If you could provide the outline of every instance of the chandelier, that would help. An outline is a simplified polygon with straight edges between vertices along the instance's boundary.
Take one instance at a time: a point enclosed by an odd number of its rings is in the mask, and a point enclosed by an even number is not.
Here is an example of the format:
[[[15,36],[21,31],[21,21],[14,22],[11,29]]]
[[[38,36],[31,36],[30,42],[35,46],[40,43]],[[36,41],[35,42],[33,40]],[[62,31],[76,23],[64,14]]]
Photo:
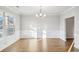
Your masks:
[[[47,15],[43,13],[42,12],[42,6],[40,6],[39,13],[36,14],[36,17],[45,17]]]

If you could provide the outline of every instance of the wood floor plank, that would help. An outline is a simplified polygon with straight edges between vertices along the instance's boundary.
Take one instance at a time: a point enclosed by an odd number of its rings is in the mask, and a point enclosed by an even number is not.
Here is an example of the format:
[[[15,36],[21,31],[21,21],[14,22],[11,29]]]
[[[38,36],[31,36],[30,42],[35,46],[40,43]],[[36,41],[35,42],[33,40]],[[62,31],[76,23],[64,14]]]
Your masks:
[[[42,39],[38,38],[40,39],[21,39],[10,46],[6,48],[3,50],[1,51],[4,52],[67,52],[72,43],[73,40],[66,41],[66,42],[58,38],[50,38]]]

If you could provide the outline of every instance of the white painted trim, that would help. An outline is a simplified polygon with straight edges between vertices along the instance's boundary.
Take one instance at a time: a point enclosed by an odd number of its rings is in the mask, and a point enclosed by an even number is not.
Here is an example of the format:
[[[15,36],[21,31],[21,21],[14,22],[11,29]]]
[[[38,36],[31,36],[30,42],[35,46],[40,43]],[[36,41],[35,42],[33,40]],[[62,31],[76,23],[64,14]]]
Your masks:
[[[74,43],[73,41],[70,47],[69,46],[68,52],[70,52],[74,44]]]
[[[67,40],[62,38],[62,37],[58,37],[61,39],[65,41]]]
[[[9,12],[16,15],[21,15],[15,12],[12,11],[14,10],[9,10],[11,9],[7,6],[0,6],[0,9],[4,12]]]

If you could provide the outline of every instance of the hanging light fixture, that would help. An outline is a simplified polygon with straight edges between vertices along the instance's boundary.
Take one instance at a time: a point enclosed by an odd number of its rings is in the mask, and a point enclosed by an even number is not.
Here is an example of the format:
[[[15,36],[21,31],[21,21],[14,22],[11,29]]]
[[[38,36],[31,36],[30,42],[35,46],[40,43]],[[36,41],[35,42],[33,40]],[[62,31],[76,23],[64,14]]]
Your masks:
[[[36,17],[45,17],[47,15],[43,13],[42,12],[42,6],[40,6],[39,14],[38,12],[36,15]]]

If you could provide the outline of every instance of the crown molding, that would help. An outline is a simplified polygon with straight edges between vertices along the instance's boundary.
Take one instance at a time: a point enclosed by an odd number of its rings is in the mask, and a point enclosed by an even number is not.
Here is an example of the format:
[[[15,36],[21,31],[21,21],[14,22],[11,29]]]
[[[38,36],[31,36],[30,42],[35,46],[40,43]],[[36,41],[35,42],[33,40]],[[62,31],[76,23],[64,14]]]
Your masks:
[[[66,13],[71,10],[75,8],[75,6],[71,6],[73,7],[69,8],[61,13],[59,14],[61,15]]]

